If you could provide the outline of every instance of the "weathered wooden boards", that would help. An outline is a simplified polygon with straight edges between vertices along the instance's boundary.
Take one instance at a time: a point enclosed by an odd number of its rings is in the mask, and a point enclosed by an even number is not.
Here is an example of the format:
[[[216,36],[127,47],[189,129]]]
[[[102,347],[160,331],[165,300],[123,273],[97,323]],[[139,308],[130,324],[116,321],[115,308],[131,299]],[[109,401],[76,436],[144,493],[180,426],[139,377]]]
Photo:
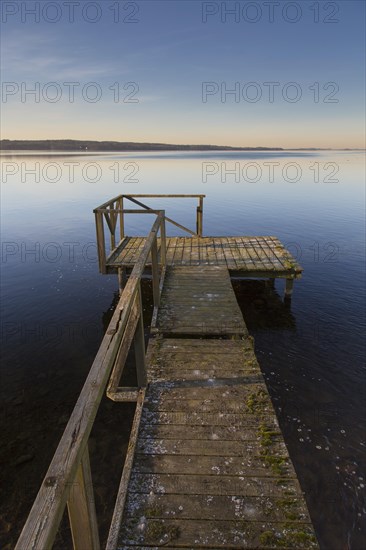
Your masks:
[[[276,237],[266,236],[254,237],[167,237],[167,265],[195,266],[204,265],[222,265],[233,271],[241,271],[251,273],[269,273],[277,277],[300,277],[302,269],[291,255]],[[144,241],[144,237],[126,237],[106,264],[110,271],[119,267],[132,267],[140,254]]]
[[[154,329],[166,335],[248,335],[247,330],[231,284],[229,273],[225,266],[194,266],[180,267],[175,266],[167,269],[160,302],[159,313]]]
[[[120,536],[119,548],[139,547],[200,548],[317,548],[316,542],[304,499],[279,428],[271,402],[253,351],[251,339],[237,340],[164,338],[159,336],[149,344],[148,359],[150,384],[146,396]]]
[[[149,342],[147,357],[149,385],[146,394],[119,536],[118,548],[256,548],[265,549],[284,548],[296,550],[318,548],[304,498],[282,437],[272,405],[243,320],[236,327],[236,333],[219,332],[211,320],[218,316],[220,309],[235,316],[238,310],[227,269],[220,267],[203,267],[189,268],[168,268],[156,325],[159,334]],[[207,318],[206,337],[202,338],[200,325],[196,323],[191,307],[192,299],[199,314]],[[179,313],[182,324],[169,325],[172,311]],[[188,324],[190,337],[184,337]]]

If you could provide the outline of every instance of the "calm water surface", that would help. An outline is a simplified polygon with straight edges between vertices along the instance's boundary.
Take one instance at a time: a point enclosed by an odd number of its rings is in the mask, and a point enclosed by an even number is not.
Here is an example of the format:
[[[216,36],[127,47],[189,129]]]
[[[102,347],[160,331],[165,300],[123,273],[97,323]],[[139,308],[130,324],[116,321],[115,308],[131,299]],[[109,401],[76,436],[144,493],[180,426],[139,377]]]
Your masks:
[[[362,550],[365,545],[365,408],[364,333],[365,325],[364,228],[365,157],[363,152],[216,153],[179,153],[40,155],[33,152],[2,156],[2,308],[1,425],[0,475],[2,502],[0,517],[0,547],[12,549],[89,369],[116,300],[117,277],[100,275],[97,268],[93,208],[120,193],[204,193],[204,235],[277,235],[304,267],[303,278],[296,283],[290,311],[280,303],[284,282],[277,281],[275,293],[254,282],[233,283],[256,346],[256,351],[323,550]],[[117,464],[107,473],[95,474],[98,513],[106,517],[119,475],[133,411],[130,405],[112,404],[104,400],[92,440],[92,464]],[[194,228],[196,201],[167,199],[145,202],[167,210],[167,215]],[[153,220],[148,216],[129,216],[127,233],[144,235]],[[58,540],[59,548],[67,548],[67,533]],[[148,311],[151,298],[148,283],[145,290]],[[170,225],[169,232],[174,236],[180,232]]]

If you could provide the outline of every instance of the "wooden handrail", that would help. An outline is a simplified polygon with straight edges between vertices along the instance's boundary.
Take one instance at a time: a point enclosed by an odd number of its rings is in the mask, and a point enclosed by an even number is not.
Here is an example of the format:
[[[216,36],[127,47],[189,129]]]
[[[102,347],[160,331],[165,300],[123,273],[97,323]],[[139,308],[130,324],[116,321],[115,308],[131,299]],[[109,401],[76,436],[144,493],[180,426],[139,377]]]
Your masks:
[[[107,273],[107,264],[108,260],[113,254],[125,236],[125,224],[124,215],[130,213],[137,213],[148,212],[153,213],[159,211],[151,208],[135,198],[198,198],[198,205],[196,211],[196,232],[166,216],[166,221],[193,236],[202,237],[203,227],[203,200],[206,195],[200,194],[122,194],[106,202],[93,210],[95,215],[99,269],[101,273]],[[104,221],[109,229],[111,250],[108,255],[106,250]],[[141,207],[144,210],[128,210],[124,208],[124,200],[128,200]],[[117,221],[119,221],[120,241],[116,243]]]
[[[204,194],[121,194],[106,202],[94,209],[93,212],[95,213],[97,210],[105,208],[118,201],[119,199],[124,198],[134,197],[139,198],[204,198],[207,196]]]
[[[161,247],[165,247],[165,212],[159,211],[140,255],[125,286],[81,392],[55,453],[16,546],[16,550],[49,550],[52,546],[66,505],[67,503],[75,550],[80,548],[80,540],[90,550],[99,550],[99,543],[88,452],[88,441],[103,394],[116,361],[124,357],[126,348],[121,355],[121,345],[129,347],[135,339],[135,349],[137,376],[139,388],[134,389],[137,401],[140,389],[146,385],[145,351],[141,295],[141,279],[150,254],[154,259],[153,277],[158,277],[158,271],[156,250],[157,236],[160,229]],[[160,297],[159,282],[153,281],[155,291],[154,302],[159,303]],[[165,258],[165,249],[160,258]],[[127,331],[129,336],[125,338]]]

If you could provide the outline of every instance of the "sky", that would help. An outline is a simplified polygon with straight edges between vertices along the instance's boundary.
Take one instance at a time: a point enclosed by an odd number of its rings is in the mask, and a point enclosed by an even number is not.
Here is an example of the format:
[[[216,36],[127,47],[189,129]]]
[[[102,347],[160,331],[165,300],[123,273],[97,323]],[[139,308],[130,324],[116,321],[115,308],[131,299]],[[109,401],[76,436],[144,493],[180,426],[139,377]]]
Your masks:
[[[1,139],[73,139],[274,147],[365,148],[365,0],[312,1],[256,0],[252,1],[144,0],[129,1],[107,0],[6,1],[1,0]]]

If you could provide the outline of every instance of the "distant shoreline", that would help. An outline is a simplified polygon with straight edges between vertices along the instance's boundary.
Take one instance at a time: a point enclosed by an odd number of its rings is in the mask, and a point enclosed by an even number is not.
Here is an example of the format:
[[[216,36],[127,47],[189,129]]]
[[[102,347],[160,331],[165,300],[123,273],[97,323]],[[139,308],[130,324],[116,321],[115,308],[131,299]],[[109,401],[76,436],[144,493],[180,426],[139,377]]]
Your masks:
[[[343,149],[321,148],[294,148],[288,149],[280,147],[241,147],[210,145],[185,145],[154,143],[125,142],[107,141],[57,140],[5,140],[0,140],[0,151],[20,151],[24,150],[61,152],[66,151],[79,152],[137,152],[160,151],[325,151],[329,150],[338,151],[349,151],[353,150],[362,151],[365,149],[353,149],[347,148]]]

